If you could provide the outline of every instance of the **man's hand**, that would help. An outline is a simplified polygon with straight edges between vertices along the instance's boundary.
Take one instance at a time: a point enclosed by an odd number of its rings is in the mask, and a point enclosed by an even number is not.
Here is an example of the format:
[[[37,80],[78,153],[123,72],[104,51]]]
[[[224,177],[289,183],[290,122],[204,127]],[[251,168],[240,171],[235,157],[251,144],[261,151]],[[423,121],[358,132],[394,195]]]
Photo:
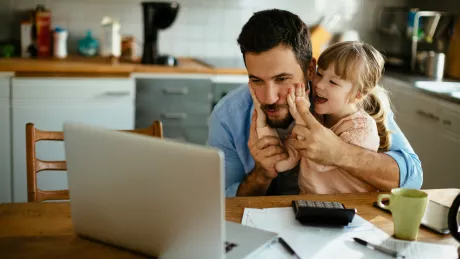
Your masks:
[[[298,112],[302,118],[306,125],[307,126],[295,125],[293,129],[290,137],[287,141],[296,149],[298,150],[302,156],[315,162],[324,165],[337,165],[337,163],[342,157],[343,152],[342,145],[344,143],[334,132],[320,124],[317,120],[311,113],[309,109],[309,104],[303,99],[297,99],[296,104]]]
[[[255,161],[255,168],[240,185],[236,196],[247,196],[264,195],[270,184],[272,179],[276,177],[278,173],[275,168],[275,164],[283,160],[287,159],[287,155],[278,138],[271,136],[266,136],[258,139],[256,130],[257,112],[255,109],[252,119],[248,142],[248,146],[251,154]]]
[[[275,164],[280,161],[287,159],[287,155],[278,138],[271,136],[266,136],[258,139],[256,131],[257,110],[255,110],[253,115],[250,129],[250,133],[248,143],[249,150],[255,161],[256,167],[261,167],[263,172],[263,178],[259,178],[259,180],[270,180],[276,177],[277,173],[275,169]]]

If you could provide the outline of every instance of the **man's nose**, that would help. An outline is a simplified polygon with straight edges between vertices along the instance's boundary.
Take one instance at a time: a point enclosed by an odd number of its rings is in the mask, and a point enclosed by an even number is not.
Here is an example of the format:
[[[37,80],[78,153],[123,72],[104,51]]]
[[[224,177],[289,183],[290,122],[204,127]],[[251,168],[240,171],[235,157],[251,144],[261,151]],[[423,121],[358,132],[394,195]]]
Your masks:
[[[279,98],[279,92],[277,88],[277,87],[272,84],[268,84],[266,87],[265,96],[265,103],[268,104],[273,104],[277,102]]]

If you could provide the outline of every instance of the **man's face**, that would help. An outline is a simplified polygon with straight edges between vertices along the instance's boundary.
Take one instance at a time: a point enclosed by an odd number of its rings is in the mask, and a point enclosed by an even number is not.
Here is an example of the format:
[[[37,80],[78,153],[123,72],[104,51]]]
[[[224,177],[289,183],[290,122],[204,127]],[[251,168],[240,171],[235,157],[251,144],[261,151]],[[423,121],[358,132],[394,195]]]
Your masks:
[[[249,81],[254,90],[255,94],[261,105],[262,110],[264,111],[267,117],[267,124],[273,128],[286,128],[292,123],[293,119],[289,111],[286,97],[290,88],[293,88],[295,84],[301,82],[306,83],[306,78],[291,48],[280,45],[272,49],[259,54],[249,53],[245,53],[245,61],[249,76]],[[307,78],[310,74],[311,66],[309,65]],[[313,67],[317,64],[312,59]]]

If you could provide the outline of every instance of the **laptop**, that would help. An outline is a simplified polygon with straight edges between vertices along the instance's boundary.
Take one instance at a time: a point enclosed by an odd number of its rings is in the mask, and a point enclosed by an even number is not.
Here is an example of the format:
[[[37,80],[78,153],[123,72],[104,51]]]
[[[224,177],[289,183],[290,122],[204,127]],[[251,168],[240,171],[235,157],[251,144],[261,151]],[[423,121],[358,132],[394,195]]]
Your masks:
[[[79,235],[149,255],[164,258],[246,258],[256,254],[267,245],[278,240],[278,234],[230,222],[225,221],[224,178],[224,157],[221,151],[213,148],[136,134],[116,131],[77,123],[66,123],[64,127],[65,145],[72,220],[75,231]]]

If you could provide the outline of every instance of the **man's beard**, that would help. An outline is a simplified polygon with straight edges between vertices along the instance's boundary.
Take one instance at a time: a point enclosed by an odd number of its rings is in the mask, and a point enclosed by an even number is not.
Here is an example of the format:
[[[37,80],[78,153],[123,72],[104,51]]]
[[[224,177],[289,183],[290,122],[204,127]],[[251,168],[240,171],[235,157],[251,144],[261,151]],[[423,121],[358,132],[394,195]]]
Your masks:
[[[266,121],[269,127],[274,128],[281,128],[285,129],[289,127],[293,121],[294,120],[292,116],[289,111],[288,112],[285,118],[276,120],[272,120],[267,117]],[[268,104],[263,104],[262,103],[261,108],[265,113],[268,110],[280,110],[284,108],[288,109],[288,105],[286,104],[274,104],[266,105]]]

